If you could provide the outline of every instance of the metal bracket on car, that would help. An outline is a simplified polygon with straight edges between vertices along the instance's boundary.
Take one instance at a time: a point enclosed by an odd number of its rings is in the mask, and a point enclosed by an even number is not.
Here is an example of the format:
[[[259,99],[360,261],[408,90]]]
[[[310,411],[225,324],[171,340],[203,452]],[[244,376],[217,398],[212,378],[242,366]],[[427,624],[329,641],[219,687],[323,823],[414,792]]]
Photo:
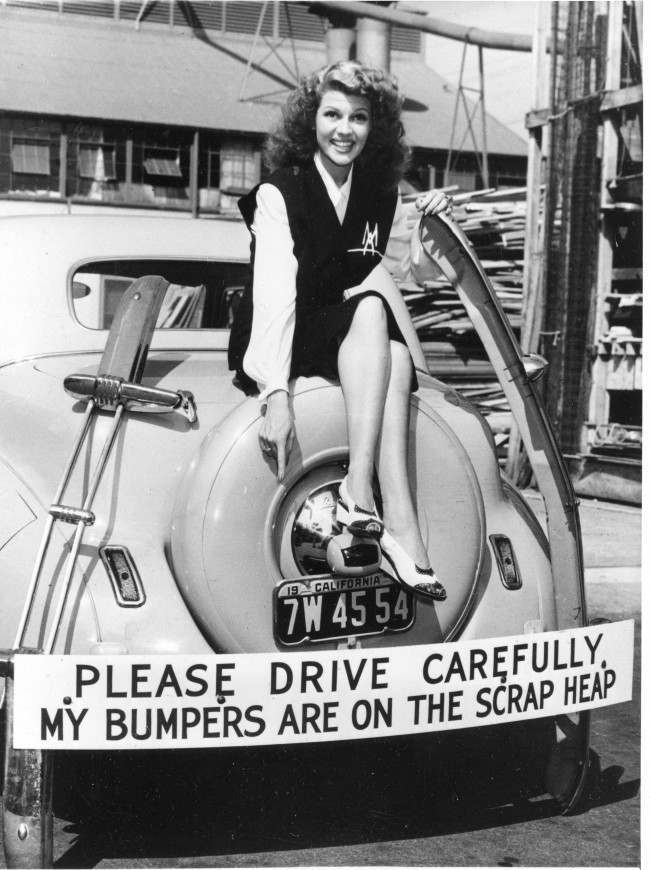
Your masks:
[[[56,521],[74,524],[75,528],[61,573],[55,582],[57,597],[50,595],[35,620],[38,624],[38,637],[44,638],[42,653],[51,654],[58,634],[85,528],[94,522],[95,517],[91,508],[124,413],[132,408],[181,411],[191,423],[196,422],[196,408],[192,395],[185,391],[174,392],[141,385],[149,347],[161,305],[169,284],[163,277],[147,276],[133,282],[123,295],[113,319],[98,371],[111,374],[87,375],[73,375],[65,379],[64,387],[75,396],[87,400],[83,421],[50,508],[17,628],[14,650],[22,649],[36,599],[54,525]],[[98,410],[113,411],[113,416],[104,439],[98,458],[85,486],[83,504],[79,506],[65,505],[63,498]]]

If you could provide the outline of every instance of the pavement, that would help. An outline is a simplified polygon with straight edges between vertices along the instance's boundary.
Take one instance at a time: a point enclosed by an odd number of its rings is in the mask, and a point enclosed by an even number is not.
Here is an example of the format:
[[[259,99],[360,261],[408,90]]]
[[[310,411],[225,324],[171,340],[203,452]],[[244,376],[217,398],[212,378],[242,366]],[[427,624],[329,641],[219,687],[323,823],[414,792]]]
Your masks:
[[[581,497],[579,508],[582,537],[586,584],[614,582],[625,584],[641,584],[642,534],[642,507]],[[545,511],[541,495],[536,490],[526,490],[523,495],[545,528]]]

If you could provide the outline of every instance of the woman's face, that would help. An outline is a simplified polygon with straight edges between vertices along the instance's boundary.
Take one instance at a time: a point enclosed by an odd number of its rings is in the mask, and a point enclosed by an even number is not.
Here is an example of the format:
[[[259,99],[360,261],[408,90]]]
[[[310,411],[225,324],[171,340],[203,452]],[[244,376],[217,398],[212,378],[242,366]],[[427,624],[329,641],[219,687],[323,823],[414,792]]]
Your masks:
[[[371,126],[369,100],[362,96],[348,95],[340,91],[332,89],[324,92],[316,114],[316,138],[319,151],[326,167],[334,179],[341,182],[345,180],[354,161],[362,151],[367,141]]]

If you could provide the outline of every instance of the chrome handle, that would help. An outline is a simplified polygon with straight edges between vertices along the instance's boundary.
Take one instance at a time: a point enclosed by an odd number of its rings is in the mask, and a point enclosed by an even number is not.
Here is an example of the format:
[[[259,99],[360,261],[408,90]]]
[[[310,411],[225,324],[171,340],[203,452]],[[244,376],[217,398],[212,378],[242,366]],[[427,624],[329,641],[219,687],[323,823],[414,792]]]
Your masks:
[[[196,422],[197,418],[196,404],[192,393],[184,390],[174,391],[128,382],[121,378],[108,375],[97,375],[74,374],[64,378],[64,388],[68,394],[80,399],[93,399],[102,408],[113,409],[121,404],[139,411],[160,413],[176,410],[185,415],[190,423]],[[134,408],[131,403],[136,403]]]

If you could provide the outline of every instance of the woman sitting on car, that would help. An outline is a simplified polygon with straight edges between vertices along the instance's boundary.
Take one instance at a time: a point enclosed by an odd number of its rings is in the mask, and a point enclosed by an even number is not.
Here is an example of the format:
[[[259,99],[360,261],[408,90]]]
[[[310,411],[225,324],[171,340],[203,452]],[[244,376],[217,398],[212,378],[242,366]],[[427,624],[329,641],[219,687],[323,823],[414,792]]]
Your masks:
[[[443,601],[447,594],[434,574],[421,534],[407,473],[407,454],[410,393],[418,388],[408,341],[415,334],[402,298],[382,261],[387,249],[402,270],[407,249],[406,217],[396,188],[405,170],[408,155],[400,116],[401,100],[394,80],[382,71],[344,60],[306,77],[288,99],[281,124],[267,142],[266,157],[273,174],[239,201],[240,209],[251,232],[252,285],[239,307],[231,335],[228,364],[238,372],[237,383],[246,390],[257,385],[266,410],[258,439],[263,453],[276,459],[278,479],[282,480],[295,435],[288,384],[296,376],[318,375],[340,381],[345,402],[349,445],[349,470],[340,487],[336,518],[357,536],[376,537],[399,582],[424,596]],[[420,195],[416,204],[426,215],[451,210],[451,200],[438,190]],[[378,517],[372,487],[375,466],[381,491],[384,516]]]

